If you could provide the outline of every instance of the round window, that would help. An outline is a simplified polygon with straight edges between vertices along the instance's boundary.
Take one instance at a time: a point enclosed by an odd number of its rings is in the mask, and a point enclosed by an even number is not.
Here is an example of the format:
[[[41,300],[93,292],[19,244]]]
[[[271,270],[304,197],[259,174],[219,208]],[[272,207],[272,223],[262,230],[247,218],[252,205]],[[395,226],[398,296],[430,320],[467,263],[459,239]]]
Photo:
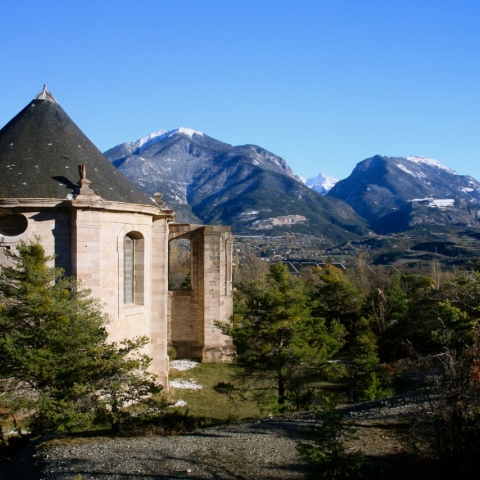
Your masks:
[[[16,236],[22,234],[27,229],[28,223],[27,219],[22,215],[6,215],[0,217],[0,235],[9,236]]]

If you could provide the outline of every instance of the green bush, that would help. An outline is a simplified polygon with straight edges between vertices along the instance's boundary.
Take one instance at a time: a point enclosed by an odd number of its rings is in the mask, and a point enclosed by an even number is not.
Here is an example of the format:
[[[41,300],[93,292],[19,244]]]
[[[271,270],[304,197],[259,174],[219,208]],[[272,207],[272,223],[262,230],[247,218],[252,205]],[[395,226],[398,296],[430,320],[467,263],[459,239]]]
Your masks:
[[[313,468],[310,475],[311,478],[332,480],[337,479],[351,479],[360,478],[360,469],[363,463],[363,455],[359,452],[347,452],[345,441],[354,437],[355,429],[353,423],[346,420],[344,414],[336,409],[335,401],[330,397],[325,397],[320,411],[317,418],[318,422],[308,432],[309,443],[301,443],[298,448],[300,454],[306,458]]]

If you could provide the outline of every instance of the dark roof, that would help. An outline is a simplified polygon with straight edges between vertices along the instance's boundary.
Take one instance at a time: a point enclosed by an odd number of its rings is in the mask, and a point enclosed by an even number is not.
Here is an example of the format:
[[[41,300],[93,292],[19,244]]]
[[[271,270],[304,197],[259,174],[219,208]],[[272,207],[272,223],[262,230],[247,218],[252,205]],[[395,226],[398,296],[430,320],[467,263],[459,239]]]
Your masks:
[[[78,166],[82,164],[86,166],[86,177],[92,182],[90,186],[97,194],[106,200],[131,203],[156,205],[156,204],[124,177],[81,131],[63,110],[52,95],[45,89],[8,123],[0,131],[0,198],[55,198],[64,199],[76,189],[80,178]]]

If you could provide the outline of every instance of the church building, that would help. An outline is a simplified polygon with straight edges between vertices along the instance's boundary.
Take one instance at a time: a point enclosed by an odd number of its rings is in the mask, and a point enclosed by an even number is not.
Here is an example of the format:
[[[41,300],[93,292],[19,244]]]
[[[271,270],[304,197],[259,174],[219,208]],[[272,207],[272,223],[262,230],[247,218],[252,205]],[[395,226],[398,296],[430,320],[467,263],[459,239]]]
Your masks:
[[[47,254],[55,256],[55,266],[63,268],[66,274],[76,277],[99,299],[110,319],[107,329],[111,342],[144,335],[151,339],[145,350],[153,360],[151,368],[167,391],[169,366],[167,347],[175,347],[178,358],[194,358],[206,362],[229,362],[234,349],[230,340],[215,327],[215,320],[228,321],[232,312],[232,239],[230,227],[174,224],[175,214],[164,205],[159,194],[149,198],[123,176],[70,119],[50,92],[45,88],[0,131],[0,266],[9,262],[4,250],[14,249],[19,241],[29,242],[38,237]],[[168,291],[168,242],[178,238],[190,240],[190,289]]]

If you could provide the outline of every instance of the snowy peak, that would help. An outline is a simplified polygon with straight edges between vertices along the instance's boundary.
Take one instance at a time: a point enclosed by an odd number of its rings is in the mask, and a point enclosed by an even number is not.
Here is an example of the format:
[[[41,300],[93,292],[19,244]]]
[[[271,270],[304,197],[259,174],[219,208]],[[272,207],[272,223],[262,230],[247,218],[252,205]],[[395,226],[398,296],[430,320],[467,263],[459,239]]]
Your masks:
[[[164,130],[159,130],[151,133],[141,138],[134,142],[127,142],[121,145],[130,154],[140,154],[151,146],[177,135],[184,135],[191,139],[195,136],[204,136],[203,132],[196,131],[192,129],[183,127],[178,128],[170,131]]]
[[[339,180],[324,174],[322,171],[317,177],[306,179],[302,179],[306,185],[306,186],[323,195],[327,194]]]
[[[163,135],[168,132],[165,130],[159,130],[141,138],[135,142],[130,142],[131,146],[132,145],[133,149],[132,151],[136,150],[147,144],[153,140]]]
[[[204,135],[203,133],[189,128],[181,127],[180,128],[173,130],[169,132],[169,136],[172,136],[178,134],[183,134],[189,137],[189,138],[193,138],[194,135],[202,136]]]
[[[162,130],[157,131],[150,134],[138,140],[132,144],[136,147],[132,149],[132,153],[138,154],[144,151],[148,148],[153,145],[161,142],[169,138],[173,137],[177,135],[184,135],[191,139],[195,136],[202,136],[203,138],[203,133],[192,129],[183,127],[178,128],[170,131]]]
[[[422,156],[408,156],[410,157],[406,157],[406,159],[412,162],[419,164],[423,164],[435,167],[446,171],[454,175],[457,175],[457,172],[449,167],[444,165],[438,161],[434,159],[427,158]]]

